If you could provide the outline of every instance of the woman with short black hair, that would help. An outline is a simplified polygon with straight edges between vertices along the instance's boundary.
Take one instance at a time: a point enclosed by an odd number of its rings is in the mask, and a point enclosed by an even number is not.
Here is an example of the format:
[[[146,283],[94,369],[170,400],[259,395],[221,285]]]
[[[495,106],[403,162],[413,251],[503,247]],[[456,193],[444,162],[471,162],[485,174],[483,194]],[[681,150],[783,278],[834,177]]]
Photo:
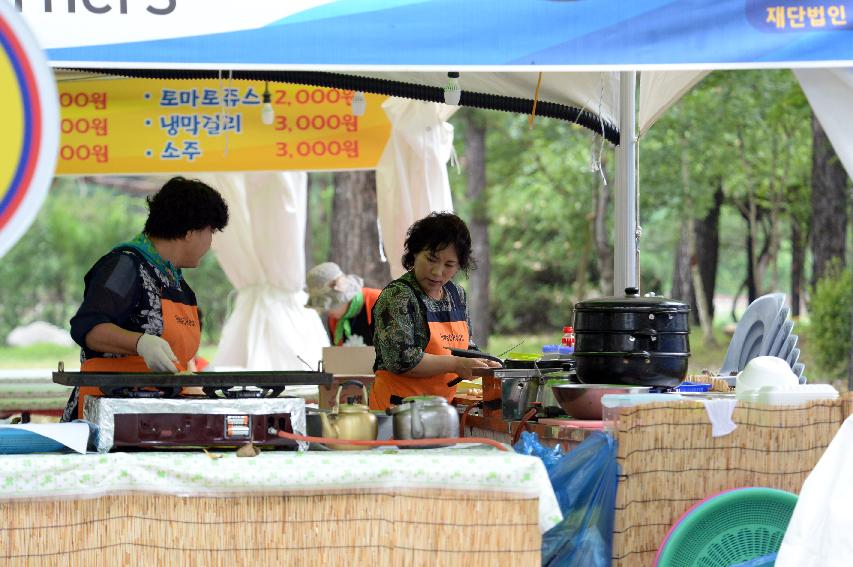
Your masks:
[[[393,403],[410,396],[429,395],[443,396],[451,402],[457,387],[448,385],[455,377],[472,378],[472,368],[494,367],[499,365],[486,359],[451,356],[450,348],[475,349],[464,289],[451,280],[460,270],[466,273],[476,264],[471,254],[470,232],[462,219],[451,213],[434,213],[416,222],[409,228],[404,246],[403,266],[409,271],[382,290],[373,310],[376,378],[370,396],[370,409],[387,409]]]
[[[118,245],[97,261],[84,278],[85,286],[83,302],[71,321],[71,335],[81,347],[81,372],[176,372],[187,369],[200,344],[201,320],[195,294],[182,276],[182,269],[197,267],[211,245],[213,232],[224,229],[228,221],[227,205],[217,191],[200,181],[176,177],[169,180],[154,196],[147,199],[149,214],[143,231],[131,240]],[[101,394],[98,388],[74,388],[63,418],[67,421],[82,416],[84,397]]]

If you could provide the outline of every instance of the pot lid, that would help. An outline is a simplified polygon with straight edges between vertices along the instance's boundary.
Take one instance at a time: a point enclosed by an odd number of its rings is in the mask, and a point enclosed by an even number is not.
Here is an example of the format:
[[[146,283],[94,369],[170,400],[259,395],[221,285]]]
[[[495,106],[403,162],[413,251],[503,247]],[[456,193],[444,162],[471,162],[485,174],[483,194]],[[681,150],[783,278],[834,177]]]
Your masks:
[[[690,308],[687,304],[659,296],[650,295],[641,297],[637,288],[626,288],[624,296],[605,297],[579,302],[575,305],[575,311],[643,311],[666,312],[689,312]]]
[[[368,405],[360,404],[340,404],[338,407],[338,412],[341,413],[351,414],[354,413],[369,413],[369,409]]]

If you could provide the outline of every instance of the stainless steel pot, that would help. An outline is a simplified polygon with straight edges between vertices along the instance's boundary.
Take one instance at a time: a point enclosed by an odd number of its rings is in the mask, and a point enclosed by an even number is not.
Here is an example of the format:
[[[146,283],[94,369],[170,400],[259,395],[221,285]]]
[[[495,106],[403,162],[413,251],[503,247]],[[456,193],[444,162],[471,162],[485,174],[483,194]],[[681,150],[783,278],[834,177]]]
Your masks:
[[[393,417],[394,438],[401,440],[443,438],[454,438],[459,437],[459,415],[456,409],[448,403],[445,398],[438,396],[415,396],[404,399],[402,404],[393,407],[389,410]],[[423,447],[439,447],[444,445],[437,444]]]
[[[500,380],[501,386],[501,397],[502,417],[506,420],[520,420],[533,402],[537,401],[543,383],[541,371],[535,369],[498,369],[494,371],[495,378]]]

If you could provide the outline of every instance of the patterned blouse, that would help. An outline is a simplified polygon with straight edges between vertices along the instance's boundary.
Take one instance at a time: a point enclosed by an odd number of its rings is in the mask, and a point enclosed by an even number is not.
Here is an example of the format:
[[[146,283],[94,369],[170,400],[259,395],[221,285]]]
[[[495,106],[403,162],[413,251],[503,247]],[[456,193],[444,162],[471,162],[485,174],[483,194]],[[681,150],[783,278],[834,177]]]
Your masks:
[[[397,374],[405,373],[415,367],[421,361],[430,336],[426,315],[422,310],[423,304],[429,312],[448,312],[452,310],[451,294],[446,292],[440,300],[433,299],[423,292],[416,281],[413,272],[409,271],[398,279],[388,285],[382,292],[373,309],[373,316],[375,329],[373,338],[376,355],[374,370],[384,370]],[[463,303],[461,309],[465,312],[469,331],[469,348],[476,349],[471,328],[470,315],[467,308],[467,299],[464,289],[456,283],[451,281],[444,286],[455,286]],[[408,282],[415,290],[402,282]],[[421,300],[416,299],[415,292]]]

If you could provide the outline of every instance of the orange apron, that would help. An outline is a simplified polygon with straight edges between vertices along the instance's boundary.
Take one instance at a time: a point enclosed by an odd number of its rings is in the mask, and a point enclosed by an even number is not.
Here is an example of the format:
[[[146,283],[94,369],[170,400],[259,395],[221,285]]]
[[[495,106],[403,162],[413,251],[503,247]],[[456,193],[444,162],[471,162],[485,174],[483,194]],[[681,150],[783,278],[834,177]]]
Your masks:
[[[200,324],[197,306],[178,303],[161,297],[161,304],[163,320],[163,329],[162,338],[167,341],[178,359],[178,370],[185,370],[189,362],[196,353],[200,345]],[[151,372],[140,355],[129,355],[124,357],[114,358],[94,358],[86,360],[81,366],[81,372]],[[78,394],[78,417],[82,419],[85,400],[85,396],[101,396],[101,390],[96,387],[80,387]]]
[[[369,408],[376,410],[385,410],[391,406],[391,396],[399,396],[403,398],[413,396],[430,395],[441,396],[451,402],[456,392],[456,386],[448,386],[448,382],[458,377],[455,373],[446,373],[420,378],[409,377],[395,374],[385,370],[377,370],[375,380],[369,397]],[[427,313],[427,319],[430,335],[429,341],[423,352],[435,355],[450,356],[449,348],[468,349],[470,339],[466,313],[461,307],[461,299],[455,287],[451,285],[446,288],[452,299],[453,310],[449,312],[431,313],[426,311],[426,307],[416,294],[423,310]]]

